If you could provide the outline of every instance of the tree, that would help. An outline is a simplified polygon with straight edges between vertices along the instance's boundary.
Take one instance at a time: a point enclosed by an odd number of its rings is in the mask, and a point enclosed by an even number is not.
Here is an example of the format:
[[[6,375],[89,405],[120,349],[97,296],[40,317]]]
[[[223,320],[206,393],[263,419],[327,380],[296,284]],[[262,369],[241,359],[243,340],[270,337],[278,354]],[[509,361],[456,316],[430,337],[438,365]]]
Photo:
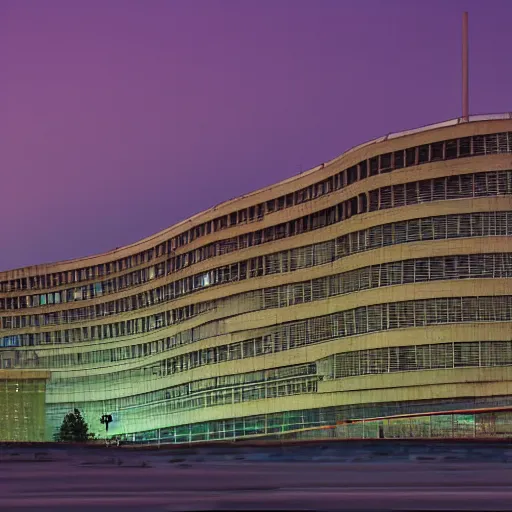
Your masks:
[[[59,437],[59,441],[74,442],[84,442],[89,439],[88,426],[79,410],[75,408],[73,412],[68,413],[65,417],[60,428]]]

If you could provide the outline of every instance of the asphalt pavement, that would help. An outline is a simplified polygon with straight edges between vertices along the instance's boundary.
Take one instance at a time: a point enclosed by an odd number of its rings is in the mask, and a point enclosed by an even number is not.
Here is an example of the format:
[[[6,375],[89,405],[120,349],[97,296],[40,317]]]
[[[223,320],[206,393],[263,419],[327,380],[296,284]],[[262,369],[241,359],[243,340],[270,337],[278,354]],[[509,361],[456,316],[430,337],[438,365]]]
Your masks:
[[[174,455],[167,452],[129,452],[118,449],[89,451],[85,449],[77,452],[12,450],[0,452],[0,511],[11,511],[99,512],[133,511],[270,510],[330,511],[417,511],[437,510],[466,511],[512,511],[512,464],[506,461],[492,462],[435,458],[413,457],[406,461],[393,459],[390,455],[385,461],[323,460],[272,462],[261,460],[239,460],[235,457],[212,461]]]

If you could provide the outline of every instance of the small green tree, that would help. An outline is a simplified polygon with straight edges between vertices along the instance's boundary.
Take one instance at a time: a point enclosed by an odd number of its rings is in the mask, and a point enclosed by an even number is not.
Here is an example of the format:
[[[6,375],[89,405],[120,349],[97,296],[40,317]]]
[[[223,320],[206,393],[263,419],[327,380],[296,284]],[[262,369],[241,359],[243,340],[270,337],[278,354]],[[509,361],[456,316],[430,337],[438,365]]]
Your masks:
[[[59,440],[69,442],[83,442],[87,441],[89,437],[88,430],[88,426],[79,410],[75,408],[73,412],[68,413],[65,417],[60,428],[59,435]]]

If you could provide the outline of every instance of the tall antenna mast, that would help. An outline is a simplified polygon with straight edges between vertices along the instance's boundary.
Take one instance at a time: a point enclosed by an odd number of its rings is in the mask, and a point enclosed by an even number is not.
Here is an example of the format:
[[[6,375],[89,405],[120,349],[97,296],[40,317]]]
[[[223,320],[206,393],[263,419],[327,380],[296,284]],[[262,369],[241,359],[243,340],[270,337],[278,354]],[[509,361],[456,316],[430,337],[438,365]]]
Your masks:
[[[463,12],[462,37],[462,117],[465,122],[469,121],[469,96],[468,63],[468,12]]]

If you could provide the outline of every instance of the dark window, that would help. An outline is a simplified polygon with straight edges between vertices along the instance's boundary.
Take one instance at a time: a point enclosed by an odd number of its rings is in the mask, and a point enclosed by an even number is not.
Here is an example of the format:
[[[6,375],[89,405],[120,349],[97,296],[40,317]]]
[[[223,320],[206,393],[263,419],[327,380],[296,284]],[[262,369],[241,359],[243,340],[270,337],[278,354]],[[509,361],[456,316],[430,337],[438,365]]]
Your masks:
[[[404,151],[402,150],[400,151],[396,151],[394,154],[394,167],[395,169],[399,169],[403,168],[405,163],[404,158]]]
[[[378,174],[378,165],[379,165],[378,161],[378,157],[374,157],[370,159],[370,176],[373,176]]]
[[[432,199],[432,180],[425,180],[419,182],[419,198],[421,202],[430,202]]]
[[[448,159],[452,159],[457,158],[457,141],[458,140],[454,139],[446,142],[445,149],[445,158]]]
[[[360,175],[360,179],[368,178],[367,177],[368,175],[367,162],[366,160],[359,163]]]
[[[350,202],[350,207],[351,215],[354,215],[358,213],[358,202],[357,197],[354,197],[349,200]]]
[[[494,154],[498,152],[497,139],[496,133],[492,135],[486,135],[485,138],[485,153],[488,154]]]
[[[460,191],[460,178],[457,174],[457,176],[450,176],[446,178],[447,187],[447,191],[446,195],[447,199],[455,199],[459,197]]]
[[[407,183],[406,186],[406,203],[407,205],[414,204],[418,203],[418,197],[417,184],[418,183],[415,182],[411,183]]]
[[[444,143],[442,142],[436,142],[438,143],[433,143],[431,146],[431,161],[435,161],[444,159],[443,158],[443,149]]]
[[[341,173],[337,173],[334,177],[334,190],[338,190],[342,188],[341,177]]]
[[[429,159],[429,146],[427,145],[423,145],[418,148],[418,164],[428,163]]]
[[[366,194],[360,194],[359,197],[360,212],[364,214],[367,210],[367,198]]]
[[[374,190],[370,191],[369,196],[369,211],[374,211],[378,210],[379,200],[379,192],[377,188],[376,190]]]
[[[414,147],[415,148],[410,148],[406,149],[406,166],[409,166],[416,165],[416,148]]]
[[[346,185],[346,172],[345,170],[339,173],[339,180],[340,188],[344,188]]]
[[[442,178],[434,179],[433,182],[433,200],[445,200],[446,198],[446,188],[445,184],[446,182],[446,178]]]
[[[387,153],[380,156],[380,168],[381,172],[389,172],[391,169],[391,153]]]
[[[483,136],[474,136],[473,139],[473,154],[476,155],[481,155],[485,154],[485,140]]]
[[[405,186],[404,184],[401,184],[393,186],[393,195],[394,207],[400,207],[405,205]]]
[[[466,175],[461,175],[460,178],[460,184],[461,196],[459,197],[468,197],[468,198],[473,196],[473,176],[470,174]]]
[[[468,156],[471,154],[471,138],[469,137],[466,137],[459,139],[459,157],[463,157]]]
[[[347,175],[348,185],[349,185],[357,181],[357,166],[354,166],[347,169]]]

